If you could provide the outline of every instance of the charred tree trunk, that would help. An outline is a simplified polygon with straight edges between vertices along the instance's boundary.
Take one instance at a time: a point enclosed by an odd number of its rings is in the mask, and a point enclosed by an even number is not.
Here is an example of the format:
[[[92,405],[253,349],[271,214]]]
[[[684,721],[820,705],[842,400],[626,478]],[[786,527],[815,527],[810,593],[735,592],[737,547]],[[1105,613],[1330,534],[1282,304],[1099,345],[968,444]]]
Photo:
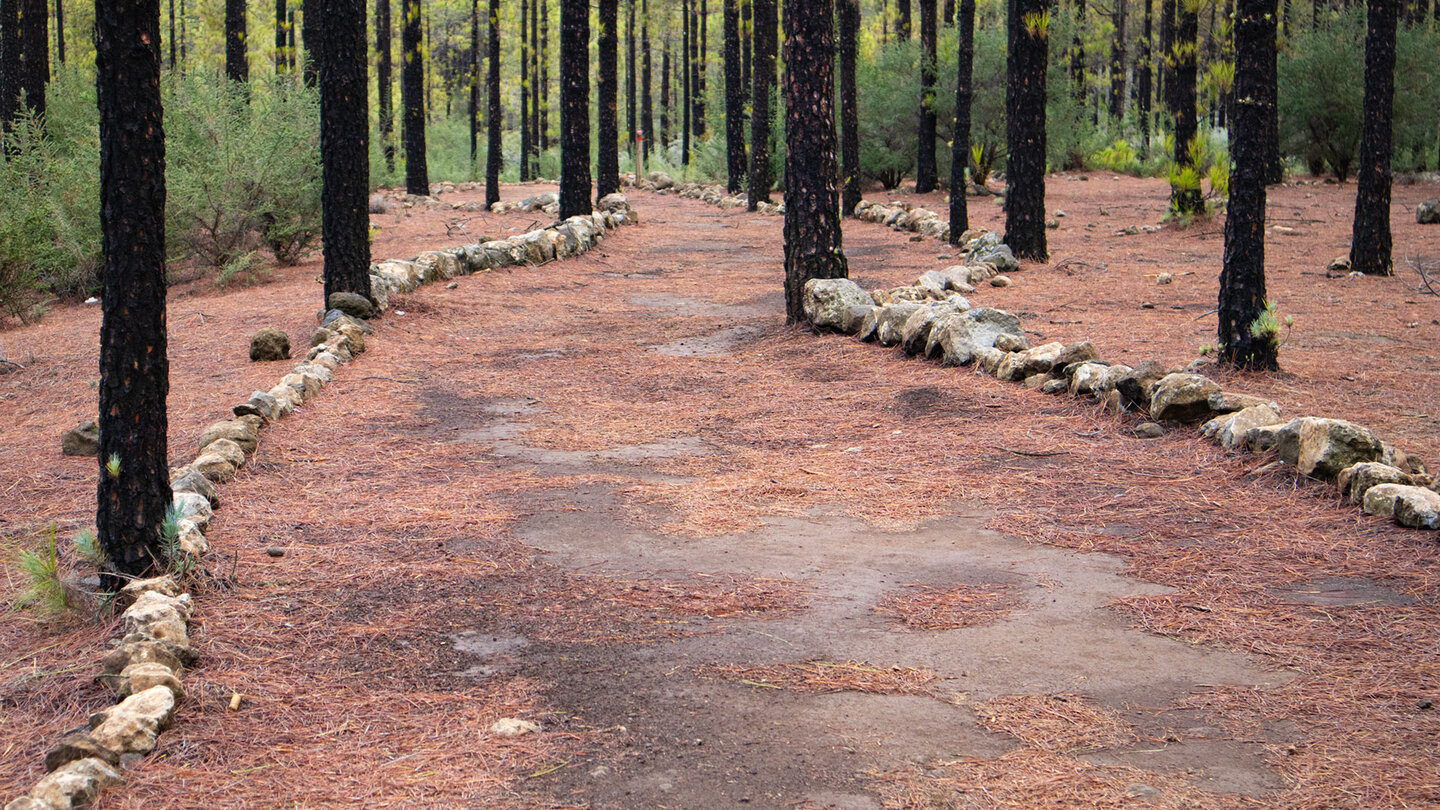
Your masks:
[[[897,0],[896,5],[895,31],[897,40],[903,42],[907,41],[911,38],[912,22],[911,0]]]
[[[296,11],[293,7],[288,10],[286,30],[287,38],[286,50],[287,62],[287,69],[293,74],[297,68],[297,28]]]
[[[648,0],[642,0],[642,12],[641,48],[642,54],[641,81],[642,90],[641,115],[641,145],[642,159],[648,160],[652,146],[657,134],[654,130],[654,104],[652,88],[652,53],[649,30]],[[637,171],[636,182],[641,181]]]
[[[747,94],[751,86],[752,54],[752,33],[753,29],[752,14],[752,0],[739,0],[740,10],[740,30],[739,34],[741,50],[741,85]]]
[[[1198,18],[1195,8],[1183,0],[1176,5],[1174,35],[1169,60],[1172,64],[1170,100],[1174,149],[1173,158],[1178,176],[1172,183],[1171,209],[1182,215],[1200,213],[1203,209],[1199,178],[1194,164],[1192,148],[1197,134],[1197,105],[1196,101]]]
[[[680,101],[682,117],[682,166],[688,166],[690,162],[692,139],[692,118],[693,98],[691,43],[693,35],[692,28],[692,15],[690,7],[692,0],[683,0],[681,12],[682,18],[682,36],[681,87],[682,93]]]
[[[528,28],[530,11],[530,0],[521,0],[520,15],[520,114],[521,146],[519,178],[522,183],[532,179],[531,146],[532,135],[530,103],[530,65]]]
[[[55,26],[55,38],[56,56],[59,63],[64,66],[66,60],[64,14],[63,7],[63,0],[55,0],[54,12]]]
[[[1048,51],[1048,30],[1044,23],[1047,0],[1008,0],[1008,39],[1006,104],[1008,145],[1005,240],[1016,257],[1041,262],[1049,258],[1044,224],[1046,147],[1045,111],[1046,97],[1046,67]]]
[[[394,174],[395,147],[393,139],[392,70],[392,40],[390,0],[376,0],[376,61],[379,133],[387,174]]]
[[[274,26],[275,46],[274,63],[276,76],[284,75],[288,64],[286,54],[286,20],[287,4],[286,0],[276,0],[276,14]]]
[[[748,190],[748,210],[755,211],[760,201],[770,202],[771,181],[769,143],[771,135],[771,112],[770,105],[776,58],[776,11],[775,0],[754,0],[754,61],[752,79],[751,157]]]
[[[660,103],[659,123],[662,148],[667,149],[672,132],[670,115],[672,99],[671,86],[671,77],[672,73],[670,55],[669,35],[667,33],[662,44]]]
[[[973,94],[974,28],[975,0],[961,0],[958,11],[957,25],[958,31],[957,84],[952,146],[949,241],[953,245],[960,245],[962,233],[969,230],[966,171],[970,158],[970,137]]]
[[[1165,112],[1161,119],[1166,119],[1173,106],[1172,96],[1174,81],[1173,77],[1174,65],[1172,59],[1172,53],[1174,45],[1175,9],[1177,0],[1158,0],[1161,4],[1160,36],[1161,42],[1161,61],[1159,75],[1159,96]]]
[[[21,29],[23,70],[22,88],[24,92],[24,103],[37,120],[43,121],[46,110],[46,86],[49,80],[49,57],[48,12],[46,0],[24,0]]]
[[[956,5],[955,0],[945,0],[942,11],[942,23],[946,25],[955,25],[956,21]]]
[[[834,0],[785,0],[786,79],[785,84],[786,117],[785,240],[785,282],[787,323],[804,323],[803,294],[807,280],[848,277],[848,267],[842,248],[833,100],[835,51],[833,30]]]
[[[177,63],[177,48],[176,17],[175,0],[168,0],[169,38],[168,36],[169,66],[172,71],[176,69]]]
[[[528,86],[531,90],[531,115],[530,124],[532,131],[530,142],[531,147],[532,177],[539,177],[539,156],[541,149],[541,98],[540,75],[541,71],[540,36],[540,21],[541,11],[545,10],[548,17],[548,0],[536,0],[532,7],[530,24],[531,50],[530,78]]]
[[[1109,112],[1112,119],[1119,123],[1123,118],[1125,109],[1126,93],[1125,75],[1126,69],[1126,56],[1127,0],[1114,0],[1112,19],[1115,29],[1112,41],[1110,64]]]
[[[936,134],[937,122],[935,113],[937,69],[937,33],[936,0],[920,0],[920,22],[922,50],[921,63],[921,104],[918,117],[918,149],[917,156],[916,193],[927,193],[935,190],[938,184],[936,157]]]
[[[1268,38],[1267,55],[1265,62],[1265,83],[1262,89],[1265,108],[1265,139],[1264,144],[1265,178],[1267,185],[1283,182],[1283,168],[1279,145],[1278,120],[1278,51],[1276,41],[1276,28],[1272,26],[1267,28],[1265,34]],[[1272,17],[1276,16],[1277,4],[1276,0],[1269,0],[1269,12]]]
[[[5,133],[9,133],[12,129],[15,116],[19,109],[23,70],[21,58],[22,42],[20,34],[20,0],[0,0],[0,125]]]
[[[165,151],[160,83],[159,0],[119,0],[96,3],[95,36],[100,142],[101,215],[103,274],[99,399],[99,483],[97,489],[97,534],[112,571],[102,581],[106,590],[116,591],[132,578],[143,576],[163,562],[160,531],[172,501],[167,462],[167,419],[168,371],[165,294]]]
[[[429,194],[428,173],[426,151],[426,123],[424,89],[424,66],[422,48],[422,25],[420,0],[403,0],[404,26],[402,32],[402,50],[403,56],[401,88],[406,159],[406,178],[407,192],[412,195],[424,196]]]
[[[368,204],[369,164],[368,66],[365,19],[366,0],[322,0],[327,31],[321,44],[320,87],[321,124],[323,277],[326,307],[333,292],[350,292],[371,298]]]
[[[188,43],[187,28],[187,17],[185,0],[180,0],[180,28],[178,40],[179,42],[179,62],[171,67],[178,65],[179,72],[183,75],[184,69],[187,59],[187,47]]]
[[[1140,45],[1137,68],[1137,109],[1142,138],[1142,158],[1148,158],[1151,133],[1151,119],[1153,88],[1153,58],[1152,47],[1153,25],[1152,0],[1141,0],[1144,4],[1143,36]]]
[[[739,194],[744,185],[747,162],[744,127],[744,89],[742,85],[740,54],[739,12],[737,0],[724,0],[724,68],[726,109],[727,191],[731,194]]]
[[[501,79],[500,28],[500,0],[489,0],[489,39],[488,92],[486,197],[486,208],[500,201],[499,182],[503,161],[502,130],[502,108],[500,91]]]
[[[242,83],[248,82],[248,76],[246,0],[225,0],[225,69],[227,78],[231,81]]]
[[[708,130],[706,115],[706,95],[708,48],[708,25],[707,0],[699,0],[699,46],[698,55],[695,61],[698,77],[696,88],[696,100],[697,106],[695,114],[696,137],[704,141]]]
[[[626,78],[626,103],[628,135],[625,150],[631,153],[634,160],[634,150],[638,144],[636,139],[638,123],[637,76],[637,41],[635,28],[636,20],[635,0],[627,0],[627,41]]]
[[[541,4],[539,45],[536,51],[539,66],[537,72],[538,78],[536,102],[537,118],[537,136],[535,140],[537,152],[549,149],[551,145],[549,125],[549,52],[548,44],[549,22],[549,0],[540,0]]]
[[[1268,0],[1238,0],[1234,23],[1235,57],[1234,106],[1230,129],[1231,168],[1229,186],[1229,202],[1226,213],[1223,267],[1219,283],[1217,347],[1220,361],[1242,369],[1270,370],[1277,368],[1276,347],[1272,335],[1252,332],[1251,328],[1266,307],[1265,252],[1266,189],[1264,179],[1264,106],[1259,92],[1265,80],[1266,41],[1274,39],[1275,19],[1267,13]]]
[[[842,167],[841,216],[851,216],[862,198],[860,181],[857,68],[860,13],[859,0],[838,0],[840,86],[841,150]]]
[[[469,79],[469,112],[470,158],[472,175],[478,165],[479,149],[479,128],[478,121],[480,102],[481,41],[480,25],[480,0],[472,0],[471,19],[471,59]]]
[[[587,0],[561,0],[560,71],[560,107],[561,171],[559,201],[559,218],[563,220],[573,216],[588,215],[593,210],[590,203],[589,63],[589,8]]]
[[[597,135],[598,143],[596,173],[597,198],[619,191],[618,119],[618,0],[599,0],[599,30],[597,39],[598,59],[598,74]]]
[[[1087,100],[1086,85],[1086,61],[1083,38],[1083,32],[1087,16],[1086,0],[1075,0],[1074,9],[1074,29],[1070,57],[1071,96],[1083,107]]]
[[[302,73],[305,86],[313,88],[318,85],[318,74],[320,38],[322,37],[321,0],[302,0],[302,37],[305,54],[305,60]],[[401,0],[406,3],[411,0]]]
[[[1390,225],[1392,128],[1398,0],[1368,0],[1365,57],[1365,87],[1362,132],[1358,167],[1356,175],[1357,191],[1350,257],[1352,270],[1371,275],[1392,276],[1392,237]]]

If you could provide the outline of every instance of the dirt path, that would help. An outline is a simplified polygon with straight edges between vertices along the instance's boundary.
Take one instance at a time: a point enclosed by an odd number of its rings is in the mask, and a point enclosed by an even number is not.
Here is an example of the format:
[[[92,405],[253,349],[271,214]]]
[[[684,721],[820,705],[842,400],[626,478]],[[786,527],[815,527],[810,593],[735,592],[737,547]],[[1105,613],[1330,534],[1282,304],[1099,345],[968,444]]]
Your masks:
[[[1436,611],[1434,541],[1334,507],[1330,493],[1277,478],[1248,479],[1247,466],[1181,431],[1146,443],[1088,403],[1042,395],[835,336],[817,337],[784,328],[780,313],[780,220],[642,194],[642,226],[620,230],[596,253],[557,265],[464,278],[393,303],[367,353],[311,404],[267,432],[256,459],[226,488],[210,534],[235,585],[203,594],[197,636],[205,656],[175,730],[102,806],[765,807],[1416,806],[1439,801],[1434,693]],[[853,274],[868,288],[902,283],[936,264],[939,247],[858,223],[845,234]],[[6,721],[49,731],[79,722],[100,693],[39,677],[6,687]],[[1056,277],[1032,268],[1011,289],[978,291],[975,300],[1015,308],[1014,293]],[[10,747],[4,782],[26,778],[39,742]],[[539,733],[502,738],[490,726],[504,716],[537,721]],[[1335,396],[1305,377],[1280,380],[1309,399]],[[240,712],[224,710],[235,691],[246,696]],[[1413,390],[1432,390],[1432,371]]]

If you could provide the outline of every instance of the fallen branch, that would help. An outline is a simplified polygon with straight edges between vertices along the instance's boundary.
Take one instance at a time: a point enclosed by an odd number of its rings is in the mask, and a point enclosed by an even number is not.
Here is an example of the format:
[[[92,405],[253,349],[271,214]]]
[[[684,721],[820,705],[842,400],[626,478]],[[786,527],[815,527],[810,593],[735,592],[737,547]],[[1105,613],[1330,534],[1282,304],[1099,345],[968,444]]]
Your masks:
[[[995,444],[994,448],[1017,455],[1029,457],[1046,457],[1064,455],[1069,454],[1069,451],[1027,451],[1014,449],[1001,446]]]

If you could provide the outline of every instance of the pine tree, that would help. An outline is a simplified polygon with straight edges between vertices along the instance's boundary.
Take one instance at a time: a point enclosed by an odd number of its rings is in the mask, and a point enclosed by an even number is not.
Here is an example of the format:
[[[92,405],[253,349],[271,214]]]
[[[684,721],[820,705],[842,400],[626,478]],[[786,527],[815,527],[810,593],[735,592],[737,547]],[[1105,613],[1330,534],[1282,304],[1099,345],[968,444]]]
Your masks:
[[[589,72],[588,44],[589,40],[589,9],[587,0],[561,0],[560,71],[561,174],[559,200],[559,216],[561,220],[591,213],[590,191]]]
[[[1234,101],[1230,123],[1231,166],[1225,228],[1225,241],[1218,306],[1219,322],[1217,340],[1219,360],[1238,368],[1273,369],[1277,367],[1276,348],[1271,335],[1251,330],[1266,308],[1265,259],[1266,191],[1264,173],[1265,111],[1262,90],[1266,77],[1267,42],[1273,46],[1275,21],[1267,7],[1270,0],[1238,0],[1234,24],[1235,58]]]
[[[818,278],[845,278],[849,271],[842,247],[833,99],[835,49],[833,28],[834,0],[785,0],[784,15],[786,45],[785,62],[786,153],[785,198],[785,282],[787,323],[804,323],[803,292],[807,280]]]
[[[0,0],[0,126],[6,134],[12,130],[14,118],[19,108],[22,82],[22,67],[21,56],[22,42],[20,34],[20,0]]]
[[[323,35],[323,21],[321,17],[321,0],[302,0],[302,36],[306,57],[303,70],[303,78],[306,86],[313,88],[318,85],[319,55],[320,40]],[[402,79],[402,96],[403,94],[403,77]]]
[[[1008,0],[1007,30],[1008,38],[1006,104],[1008,144],[1005,241],[1017,258],[1045,261],[1048,255],[1044,223],[1045,199],[1046,132],[1045,128],[1046,70],[1048,51],[1048,17],[1046,0]]]
[[[23,73],[22,84],[25,105],[35,117],[43,122],[46,111],[46,86],[49,80],[49,58],[48,13],[46,0],[22,0],[23,4],[21,32]]]
[[[1136,70],[1137,76],[1137,111],[1141,132],[1141,153],[1143,158],[1148,158],[1150,153],[1151,120],[1153,89],[1153,55],[1152,51],[1153,25],[1153,0],[1141,0],[1144,5],[1144,14],[1143,31]]]
[[[225,69],[227,78],[231,81],[243,83],[248,81],[246,0],[225,0]]]
[[[672,95],[671,90],[671,78],[672,74],[670,54],[670,37],[667,33],[662,42],[659,129],[659,141],[662,149],[668,148],[672,132],[670,112]]]
[[[690,7],[692,0],[682,0],[681,14],[682,20],[681,69],[681,97],[680,101],[682,121],[682,165],[688,167],[691,159],[692,141],[693,91],[694,86],[692,65],[693,15]]]
[[[470,65],[468,81],[468,107],[471,167],[473,172],[478,163],[479,149],[479,127],[478,122],[480,102],[481,41],[480,24],[480,0],[471,0],[471,42]]]
[[[840,56],[841,153],[843,182],[841,192],[841,216],[851,216],[862,198],[860,182],[857,67],[860,14],[859,0],[838,0]]]
[[[159,0],[108,0],[95,5],[96,68],[100,139],[101,224],[103,261],[100,344],[99,420],[99,481],[97,489],[97,535],[113,571],[103,583],[107,590],[118,590],[130,578],[147,574],[161,561],[161,528],[172,501],[167,462],[167,419],[168,369],[165,296],[165,150],[160,83]]]
[[[911,38],[912,22],[911,0],[897,0],[897,6],[895,28],[897,40],[902,42],[907,41]]]
[[[1367,28],[1365,48],[1365,86],[1362,131],[1356,182],[1357,190],[1350,256],[1352,270],[1371,275],[1393,275],[1391,230],[1390,226],[1392,129],[1398,0],[1367,0]]]
[[[654,108],[652,88],[652,53],[649,30],[649,19],[648,0],[642,0],[641,16],[642,20],[641,46],[642,56],[641,83],[642,88],[641,121],[641,150],[643,159],[648,160],[653,143],[657,136],[654,127]]]
[[[54,35],[57,61],[63,66],[66,61],[66,48],[63,4],[62,0],[55,0],[55,11],[54,15],[55,25],[55,30]]]
[[[775,0],[754,0],[754,59],[752,79],[752,111],[750,149],[751,153],[748,192],[748,210],[755,211],[760,201],[769,202],[772,182],[770,167],[769,143],[771,135],[771,114],[770,103],[775,70],[777,43],[775,39],[777,20]]]
[[[1123,120],[1126,96],[1125,78],[1126,64],[1127,0],[1113,0],[1114,4],[1112,19],[1115,30],[1112,41],[1110,68],[1109,112],[1112,119],[1117,122]]]
[[[1278,48],[1276,42],[1276,26],[1269,26],[1264,34],[1268,39],[1265,63],[1265,82],[1260,96],[1263,100],[1265,116],[1264,122],[1265,126],[1264,141],[1265,179],[1267,184],[1277,184],[1283,181],[1283,171],[1279,143],[1278,114]],[[1268,0],[1268,12],[1272,18],[1277,18],[1278,0]]]
[[[936,0],[919,0],[922,51],[921,62],[921,104],[919,112],[916,193],[929,193],[937,188],[936,141],[937,118],[935,113],[937,69],[937,35]]]
[[[962,233],[969,230],[966,171],[970,158],[970,138],[973,91],[974,30],[975,0],[961,0],[958,11],[957,24],[958,31],[957,84],[952,146],[952,159],[950,189],[950,218],[949,243],[960,246]]]
[[[626,44],[626,102],[628,137],[624,151],[632,153],[632,160],[635,160],[634,150],[637,145],[638,111],[638,100],[637,96],[638,80],[636,22],[636,11],[635,0],[626,0],[627,19]]]
[[[287,68],[286,45],[286,26],[285,26],[287,6],[286,0],[276,0],[276,7],[274,25],[274,34],[275,46],[274,60],[275,72],[277,76],[283,75]]]
[[[530,0],[520,0],[520,27],[519,31],[520,47],[519,67],[520,75],[520,116],[521,144],[519,178],[522,183],[533,179],[533,165],[531,161],[533,131],[531,125],[530,97],[530,62],[528,24],[530,12]]]
[[[725,101],[727,172],[727,191],[731,194],[738,194],[744,186],[746,169],[746,154],[744,124],[744,90],[741,77],[739,18],[738,0],[724,0],[723,13]]]
[[[502,107],[500,91],[501,78],[500,31],[500,0],[489,0],[489,37],[488,94],[486,201],[487,208],[500,201],[499,178],[502,168],[503,155],[502,144]]]
[[[393,141],[392,70],[392,37],[390,0],[376,0],[376,65],[379,133],[387,174],[394,174],[395,145]]]
[[[619,191],[618,124],[618,9],[617,0],[599,0],[598,69],[597,137],[598,141],[596,173],[598,198]]]
[[[1197,90],[1198,15],[1194,0],[1180,0],[1176,5],[1171,49],[1167,60],[1171,67],[1168,92],[1174,139],[1171,209],[1178,214],[1185,215],[1203,212],[1199,178],[1194,162],[1192,149],[1197,137]]]
[[[367,298],[371,295],[369,271],[370,261],[368,204],[369,182],[368,58],[365,19],[365,0],[322,0],[327,28],[321,44],[320,85],[321,124],[323,272],[325,301],[335,292],[357,293]]]
[[[406,178],[407,192],[412,195],[428,196],[429,188],[426,149],[426,121],[424,91],[424,58],[422,48],[422,21],[420,0],[403,0],[404,26],[402,30],[402,50],[403,58],[401,84],[406,161]]]
[[[695,135],[698,140],[706,140],[707,127],[706,110],[706,94],[708,46],[708,14],[706,8],[707,0],[698,0],[698,24],[692,27],[692,42],[699,43],[693,61],[696,72],[694,89],[696,104],[694,113]]]

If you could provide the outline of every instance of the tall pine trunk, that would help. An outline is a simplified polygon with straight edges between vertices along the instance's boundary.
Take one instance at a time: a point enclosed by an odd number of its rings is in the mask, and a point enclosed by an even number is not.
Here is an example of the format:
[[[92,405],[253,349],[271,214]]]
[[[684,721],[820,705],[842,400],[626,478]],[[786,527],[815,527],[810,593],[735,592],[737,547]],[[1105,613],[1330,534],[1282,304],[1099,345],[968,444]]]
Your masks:
[[[1173,159],[1176,175],[1172,182],[1171,208],[1179,215],[1197,214],[1203,210],[1198,169],[1194,164],[1192,148],[1197,136],[1197,103],[1196,99],[1198,24],[1197,10],[1186,0],[1181,0],[1176,5],[1172,45],[1168,60],[1171,65],[1170,111],[1174,136]]]
[[[519,178],[522,183],[532,179],[531,142],[533,131],[531,125],[530,102],[530,73],[529,34],[528,30],[531,0],[521,0],[520,11],[520,119],[521,141]]]
[[[599,30],[597,39],[598,59],[597,149],[596,186],[597,198],[619,191],[618,128],[618,0],[599,0]]]
[[[326,307],[332,294],[343,291],[371,297],[368,203],[369,166],[368,67],[365,18],[366,0],[321,0],[325,11],[326,30],[321,46],[320,82],[322,182],[323,275]]]
[[[1008,0],[1007,30],[1008,40],[1006,99],[1008,157],[1004,240],[1017,258],[1042,262],[1049,258],[1044,224],[1046,145],[1045,113],[1048,37],[1046,0]]]
[[[536,108],[538,113],[537,136],[535,142],[538,147],[537,152],[549,149],[551,145],[549,123],[550,102],[549,87],[549,0],[541,0],[540,31],[539,45],[536,52],[539,65],[538,72],[537,99]]]
[[[95,3],[96,67],[100,141],[100,191],[103,268],[101,300],[99,410],[99,481],[97,489],[97,535],[113,573],[106,573],[103,586],[115,592],[131,578],[143,576],[162,563],[161,528],[172,501],[167,462],[167,413],[168,377],[165,268],[165,150],[160,82],[159,0],[120,0]]]
[[[699,48],[696,63],[698,78],[696,89],[697,109],[695,115],[696,134],[698,138],[704,140],[708,129],[706,114],[706,95],[708,51],[708,25],[707,0],[699,0]]]
[[[949,240],[952,245],[960,245],[963,232],[969,230],[966,171],[970,158],[970,137],[973,95],[974,32],[975,0],[961,0],[958,11],[957,26],[958,49],[957,60],[957,84],[952,145]]]
[[[15,115],[19,109],[23,70],[21,58],[22,44],[20,33],[20,0],[0,0],[0,126],[6,134],[12,130]]]
[[[641,80],[642,93],[641,114],[641,144],[642,159],[648,160],[653,143],[658,134],[654,131],[654,104],[652,86],[652,53],[649,30],[648,0],[642,0],[642,21],[641,44],[642,57]],[[637,184],[640,179],[637,169]]]
[[[786,143],[784,248],[787,323],[804,323],[803,292],[808,279],[847,278],[848,268],[842,247],[833,99],[835,50],[833,28],[834,0],[786,0],[784,17],[786,49],[785,58]]]
[[[248,77],[246,0],[225,0],[225,69],[227,78],[232,81],[243,83],[248,81]]]
[[[690,162],[692,143],[693,82],[692,77],[693,60],[691,55],[692,41],[694,35],[692,22],[693,18],[690,7],[693,0],[682,0],[681,12],[682,18],[681,77],[681,97],[680,102],[682,118],[682,165],[688,167]]]
[[[469,104],[468,109],[470,145],[470,159],[472,175],[478,165],[479,151],[479,124],[481,53],[480,12],[480,0],[471,0],[471,60],[468,85],[469,89]]]
[[[752,79],[751,155],[748,189],[748,210],[755,211],[760,201],[769,202],[772,182],[770,167],[771,108],[772,82],[775,76],[777,43],[775,39],[777,20],[775,0],[754,0],[754,61]]]
[[[489,24],[488,103],[487,139],[486,200],[487,208],[500,201],[499,180],[503,164],[502,129],[500,31],[500,0],[489,0]]]
[[[404,25],[402,32],[402,52],[403,56],[401,86],[406,162],[406,180],[407,192],[412,195],[424,196],[429,194],[425,128],[426,124],[424,89],[424,67],[422,47],[422,24],[420,0],[403,0]]]
[[[1083,109],[1087,98],[1086,89],[1086,60],[1083,37],[1087,16],[1086,0],[1074,0],[1074,32],[1071,46],[1070,61],[1071,95]]]
[[[1143,33],[1140,45],[1137,68],[1137,110],[1141,133],[1141,156],[1148,159],[1150,153],[1151,121],[1153,90],[1153,53],[1152,49],[1153,25],[1153,0],[1141,0],[1144,5]]]
[[[628,134],[624,151],[631,153],[633,162],[635,157],[634,150],[638,145],[636,138],[638,125],[638,78],[636,22],[635,0],[626,0],[627,19],[626,44],[626,105]]]
[[[590,192],[589,75],[589,8],[587,0],[561,0],[560,71],[560,128],[561,170],[559,200],[559,216],[560,220],[591,213]]]
[[[1125,107],[1126,93],[1125,77],[1126,71],[1126,58],[1127,0],[1113,0],[1114,4],[1112,19],[1115,30],[1113,35],[1110,59],[1109,113],[1112,119],[1118,123],[1123,119]]]
[[[54,12],[55,28],[54,35],[57,61],[63,66],[66,61],[66,50],[63,0],[55,0]]]
[[[376,66],[379,133],[387,174],[394,174],[395,148],[393,140],[392,73],[392,37],[390,0],[376,0]]]
[[[895,26],[896,36],[899,41],[907,41],[911,38],[912,22],[911,0],[897,0]]]
[[[859,0],[838,0],[838,12],[840,59],[841,153],[842,166],[841,216],[851,216],[862,198],[860,182],[857,67],[860,14]]]
[[[48,11],[46,0],[23,0],[23,16],[21,29],[22,45],[24,103],[36,118],[43,122],[46,111],[46,86],[49,80],[49,56]]]
[[[743,187],[746,169],[746,154],[744,124],[744,90],[741,76],[739,18],[738,0],[724,0],[723,15],[725,100],[727,172],[727,191],[731,194],[739,194]]]
[[[279,76],[284,74],[288,64],[286,54],[286,18],[287,4],[286,0],[276,0],[276,14],[274,24],[275,51],[274,58],[275,74]]]
[[[321,17],[321,0],[302,0],[302,38],[305,51],[305,60],[303,70],[303,78],[306,86],[313,88],[318,85],[318,72],[320,39],[323,35],[323,21]]]
[[[548,0],[535,0],[531,13],[530,25],[531,55],[529,86],[531,91],[531,115],[530,124],[532,132],[530,140],[532,169],[532,177],[539,177],[539,156],[541,148],[541,106],[540,68],[541,64],[540,43],[540,17],[542,8],[548,10]]]
[[[1356,175],[1357,190],[1350,256],[1352,270],[1371,275],[1389,276],[1393,274],[1390,216],[1392,173],[1391,169],[1392,129],[1398,0],[1367,0],[1367,28],[1365,48],[1365,90],[1359,163]]]
[[[1266,189],[1264,175],[1264,106],[1260,88],[1264,85],[1267,47],[1273,47],[1275,19],[1267,13],[1268,0],[1238,0],[1234,22],[1235,61],[1234,102],[1230,128],[1231,164],[1222,271],[1219,284],[1217,346],[1220,361],[1241,369],[1273,369],[1277,367],[1276,348],[1272,335],[1253,333],[1251,328],[1266,307],[1265,254]]]
[[[752,12],[752,0],[739,0],[740,10],[740,30],[739,34],[741,47],[741,85],[747,94],[751,85],[752,53],[752,33],[753,29]]]
[[[1277,184],[1283,181],[1283,169],[1279,145],[1278,118],[1278,49],[1276,43],[1276,27],[1272,26],[1266,29],[1265,36],[1269,37],[1265,67],[1265,83],[1261,91],[1265,106],[1264,160],[1265,170],[1265,179],[1267,184]],[[1273,19],[1276,15],[1278,5],[1276,0],[1269,0],[1269,12]]]
[[[168,0],[168,10],[169,32],[168,42],[169,56],[169,67],[173,71],[177,68],[177,45],[176,22],[176,13],[175,0]]]
[[[922,53],[921,58],[921,104],[918,117],[918,144],[915,193],[927,193],[936,189],[938,183],[936,159],[936,137],[937,119],[935,114],[937,69],[937,35],[936,0],[919,0]]]
[[[660,131],[659,135],[662,149],[667,149],[672,133],[670,112],[672,103],[671,80],[672,73],[670,55],[670,38],[667,32],[662,44],[661,73],[659,124]]]

